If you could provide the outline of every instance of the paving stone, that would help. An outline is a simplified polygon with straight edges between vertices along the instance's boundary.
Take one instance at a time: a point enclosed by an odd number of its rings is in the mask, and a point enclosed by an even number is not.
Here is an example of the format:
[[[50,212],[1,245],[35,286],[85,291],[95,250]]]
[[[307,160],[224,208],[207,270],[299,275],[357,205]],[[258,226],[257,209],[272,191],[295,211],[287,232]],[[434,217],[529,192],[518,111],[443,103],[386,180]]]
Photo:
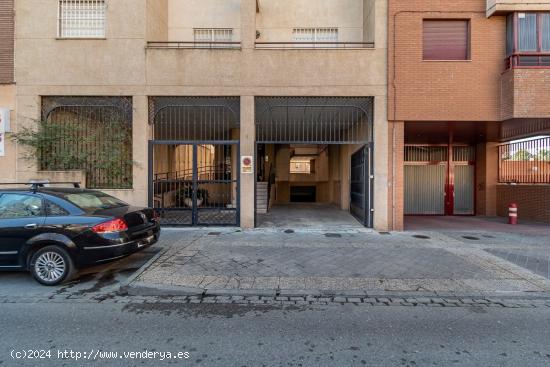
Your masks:
[[[334,297],[333,301],[339,303],[346,303],[347,301],[348,300],[344,297]]]
[[[353,303],[360,303],[362,302],[361,298],[355,298],[351,297],[353,298],[348,297],[347,300],[348,302]]]

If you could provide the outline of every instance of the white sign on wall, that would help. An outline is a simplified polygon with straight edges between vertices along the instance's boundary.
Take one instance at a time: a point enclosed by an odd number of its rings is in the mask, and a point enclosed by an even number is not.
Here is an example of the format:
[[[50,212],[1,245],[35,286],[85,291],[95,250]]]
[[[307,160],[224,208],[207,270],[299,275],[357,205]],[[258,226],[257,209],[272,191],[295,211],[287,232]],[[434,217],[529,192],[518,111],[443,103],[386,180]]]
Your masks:
[[[5,156],[5,146],[6,132],[9,131],[10,125],[10,120],[9,122],[10,114],[10,110],[7,108],[0,107],[0,156]]]

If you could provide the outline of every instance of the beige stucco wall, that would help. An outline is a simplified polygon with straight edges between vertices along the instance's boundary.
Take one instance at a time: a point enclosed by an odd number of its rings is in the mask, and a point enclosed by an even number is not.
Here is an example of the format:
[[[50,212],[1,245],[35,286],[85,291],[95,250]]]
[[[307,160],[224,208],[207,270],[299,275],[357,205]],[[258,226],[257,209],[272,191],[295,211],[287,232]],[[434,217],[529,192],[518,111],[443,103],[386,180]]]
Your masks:
[[[240,8],[241,50],[146,49],[146,41],[155,34],[162,38],[163,7],[143,0],[126,0],[108,1],[107,20],[107,36],[105,40],[57,40],[57,0],[20,0],[15,3],[18,16],[16,41],[17,117],[18,123],[32,125],[40,116],[40,96],[57,95],[132,96],[134,113],[133,133],[134,139],[134,189],[113,192],[118,196],[134,204],[147,204],[147,142],[150,135],[147,96],[241,96],[241,155],[254,155],[254,96],[375,96],[375,224],[378,229],[387,229],[387,168],[388,152],[386,100],[387,0],[371,0],[375,10],[375,48],[347,50],[259,50],[255,47],[258,14],[255,0],[241,0]],[[363,14],[362,6],[358,12],[361,16],[349,13],[348,1],[335,0],[309,9],[316,16],[331,14],[332,23],[353,25]],[[241,174],[241,226],[253,227],[254,209],[254,175]],[[309,26],[298,18],[294,18],[293,25],[289,20],[288,27]],[[146,23],[147,9],[159,19]],[[21,173],[32,171],[32,167],[18,165],[17,170]],[[334,9],[330,6],[340,8],[339,12],[331,13],[319,9]],[[176,14],[171,10],[168,23]],[[169,1],[167,9],[176,9]],[[287,11],[285,16],[293,16],[294,12]]]
[[[10,138],[11,134],[7,132],[4,143],[5,151],[5,156],[0,157],[0,182],[4,183],[13,182],[16,180],[16,147]],[[15,85],[0,85],[0,107],[10,108],[10,118],[12,130],[15,124],[15,120],[16,116],[15,111],[16,104],[15,89]]]
[[[257,29],[260,33],[259,42],[291,42],[293,38],[293,28],[315,28],[338,27],[339,41],[344,42],[363,42],[363,0],[301,0],[283,1],[259,0],[259,6],[260,10],[257,17]]]
[[[168,28],[169,38],[170,41],[194,41],[194,28],[233,28],[233,41],[240,41],[240,28],[241,24],[240,17],[240,0],[168,0],[169,4]]]

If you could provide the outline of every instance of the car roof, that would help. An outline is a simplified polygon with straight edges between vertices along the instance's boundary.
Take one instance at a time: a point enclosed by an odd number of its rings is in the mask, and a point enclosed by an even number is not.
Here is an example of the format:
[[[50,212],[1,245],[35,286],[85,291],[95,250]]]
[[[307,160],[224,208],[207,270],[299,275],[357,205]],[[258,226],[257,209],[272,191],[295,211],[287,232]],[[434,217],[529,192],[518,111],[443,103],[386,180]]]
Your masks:
[[[25,193],[38,193],[47,194],[59,197],[63,197],[65,193],[66,194],[70,194],[92,192],[97,192],[97,190],[93,190],[77,188],[48,187],[40,187],[35,190],[28,188],[0,189],[0,193],[12,192]]]

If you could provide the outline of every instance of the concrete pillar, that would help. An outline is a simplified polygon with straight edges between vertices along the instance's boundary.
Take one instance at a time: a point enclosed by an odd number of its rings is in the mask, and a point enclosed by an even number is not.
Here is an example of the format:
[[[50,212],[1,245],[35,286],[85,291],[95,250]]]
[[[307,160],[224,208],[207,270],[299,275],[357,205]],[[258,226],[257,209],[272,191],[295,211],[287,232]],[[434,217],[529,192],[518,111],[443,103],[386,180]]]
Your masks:
[[[241,0],[241,46],[243,50],[254,49],[255,45],[256,37],[256,0]]]
[[[30,95],[26,96],[18,95],[16,100],[17,102],[17,108],[16,112],[17,118],[17,126],[15,131],[21,131],[21,128],[38,128],[37,124],[41,119],[41,100],[40,96]],[[27,159],[30,152],[28,148],[17,143],[16,148],[16,181],[25,182],[35,177],[38,170],[38,161]]]
[[[388,169],[390,159],[389,154],[390,150],[388,146],[389,138],[388,134],[387,103],[386,96],[375,96],[374,107],[374,229],[381,231],[385,231],[389,230],[389,224],[388,195],[391,184],[389,180]]]
[[[495,216],[497,215],[497,197],[498,171],[498,143],[492,142],[478,144],[476,151],[476,192],[476,215]]]
[[[132,200],[132,204],[140,206],[146,206],[148,199],[148,171],[149,167],[148,152],[148,144],[150,131],[148,121],[148,97],[139,95],[133,97],[133,121],[132,125],[133,145],[133,185],[134,192]]]
[[[255,158],[256,154],[255,149],[255,108],[253,96],[241,96],[241,109],[240,113],[241,117],[240,126],[240,144],[241,156],[252,156],[255,163]],[[255,199],[255,173],[242,173],[239,161],[240,183],[240,224],[243,229],[249,229],[254,228],[255,207],[254,203]]]
[[[390,216],[388,226],[391,230],[400,231],[404,230],[404,122],[399,121],[389,123],[390,130],[389,133],[389,142],[390,168],[391,186],[388,195],[388,203],[390,210]]]

